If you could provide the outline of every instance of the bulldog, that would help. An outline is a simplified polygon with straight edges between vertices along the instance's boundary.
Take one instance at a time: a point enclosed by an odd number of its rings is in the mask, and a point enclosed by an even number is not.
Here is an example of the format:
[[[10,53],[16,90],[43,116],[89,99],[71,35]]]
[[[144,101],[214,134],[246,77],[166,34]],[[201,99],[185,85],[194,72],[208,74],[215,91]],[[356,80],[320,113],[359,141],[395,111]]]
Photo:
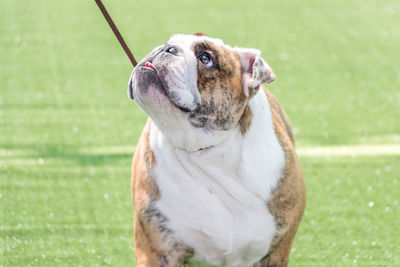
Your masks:
[[[187,35],[176,34],[172,36],[166,43],[157,47],[138,64],[131,74],[128,87],[128,94],[149,117],[139,141],[133,158],[131,188],[134,205],[134,234],[136,261],[138,267],[182,266],[284,266],[288,264],[290,249],[305,208],[305,185],[301,165],[295,151],[293,133],[287,116],[272,94],[262,87],[262,83],[272,83],[275,79],[275,75],[258,50],[227,46],[223,41],[200,34]]]

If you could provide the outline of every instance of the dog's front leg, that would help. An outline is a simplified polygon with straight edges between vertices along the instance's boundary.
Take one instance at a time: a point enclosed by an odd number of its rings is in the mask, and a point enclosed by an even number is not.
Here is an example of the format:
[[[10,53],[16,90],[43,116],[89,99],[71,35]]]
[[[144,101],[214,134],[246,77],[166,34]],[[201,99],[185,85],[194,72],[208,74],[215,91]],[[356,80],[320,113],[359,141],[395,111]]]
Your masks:
[[[135,226],[135,246],[136,262],[138,267],[177,267],[182,266],[185,257],[190,257],[193,252],[186,247],[170,238],[161,230],[152,226],[146,219],[139,215],[135,217],[134,228]]]

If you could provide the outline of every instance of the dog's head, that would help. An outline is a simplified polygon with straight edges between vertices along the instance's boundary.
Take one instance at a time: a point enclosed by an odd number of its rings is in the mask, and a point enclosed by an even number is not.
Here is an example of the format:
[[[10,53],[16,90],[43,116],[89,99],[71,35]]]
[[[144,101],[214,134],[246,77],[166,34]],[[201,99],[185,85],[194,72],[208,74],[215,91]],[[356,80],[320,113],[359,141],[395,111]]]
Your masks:
[[[135,99],[140,106],[152,119],[157,126],[170,140],[176,146],[190,150],[194,150],[216,144],[228,133],[236,127],[244,112],[250,98],[256,94],[262,83],[269,83],[275,80],[275,75],[267,63],[261,58],[259,49],[233,48],[225,44],[219,39],[210,38],[201,34],[187,35],[176,34],[172,36],[167,43],[156,48],[139,63],[132,73],[128,88],[128,94],[130,98]],[[186,140],[192,135],[195,140],[180,141],[181,137],[184,130]]]

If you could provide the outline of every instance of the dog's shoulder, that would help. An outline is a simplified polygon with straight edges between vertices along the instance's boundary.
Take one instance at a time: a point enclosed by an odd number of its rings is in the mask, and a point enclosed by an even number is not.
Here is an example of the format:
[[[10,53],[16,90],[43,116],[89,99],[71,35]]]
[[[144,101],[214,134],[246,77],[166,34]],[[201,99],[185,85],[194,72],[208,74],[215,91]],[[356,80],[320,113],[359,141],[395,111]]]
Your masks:
[[[148,198],[159,199],[159,191],[157,185],[153,179],[150,175],[149,171],[154,167],[155,162],[155,158],[153,153],[150,147],[150,143],[149,141],[151,125],[151,119],[149,118],[143,130],[140,138],[135,150],[132,163],[131,190],[134,201],[138,206],[145,196]]]

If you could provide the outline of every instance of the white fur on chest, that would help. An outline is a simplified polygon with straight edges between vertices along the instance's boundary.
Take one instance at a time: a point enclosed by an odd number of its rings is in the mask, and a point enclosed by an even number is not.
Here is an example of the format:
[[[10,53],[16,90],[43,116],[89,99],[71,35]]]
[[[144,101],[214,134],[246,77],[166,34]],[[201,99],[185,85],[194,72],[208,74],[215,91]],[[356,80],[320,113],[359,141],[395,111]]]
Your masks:
[[[172,230],[176,237],[195,250],[194,260],[205,261],[211,264],[227,266],[250,266],[262,258],[267,253],[276,229],[274,220],[267,208],[267,201],[279,178],[284,162],[284,153],[276,137],[266,95],[262,89],[249,103],[253,114],[253,118],[250,128],[243,137],[238,130],[233,131],[225,141],[216,147],[196,152],[189,152],[174,148],[153,123],[151,127],[150,144],[156,159],[156,163],[153,174],[160,191],[161,197],[155,206],[168,220],[166,226]]]

